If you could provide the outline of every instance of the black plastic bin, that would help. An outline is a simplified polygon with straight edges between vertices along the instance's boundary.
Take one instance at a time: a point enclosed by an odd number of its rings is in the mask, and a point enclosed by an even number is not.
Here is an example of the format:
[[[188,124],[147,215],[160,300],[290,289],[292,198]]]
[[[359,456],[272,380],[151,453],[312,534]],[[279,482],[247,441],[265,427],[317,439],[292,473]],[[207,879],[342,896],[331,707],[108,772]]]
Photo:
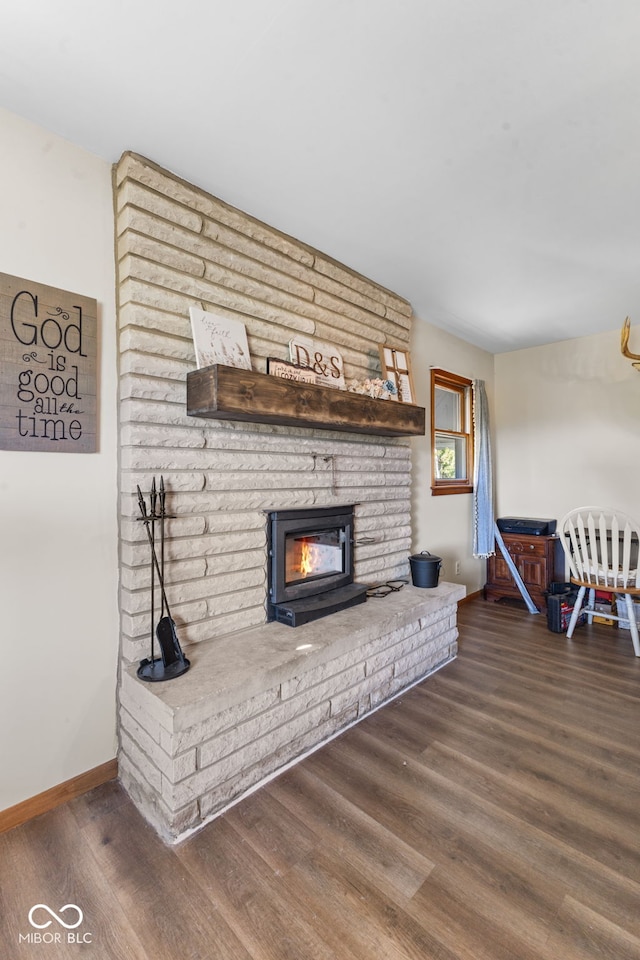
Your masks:
[[[546,597],[547,605],[547,624],[549,631],[557,633],[566,633],[577,598],[578,591],[572,583],[551,583]],[[586,615],[581,612],[576,625],[580,626],[586,622]]]

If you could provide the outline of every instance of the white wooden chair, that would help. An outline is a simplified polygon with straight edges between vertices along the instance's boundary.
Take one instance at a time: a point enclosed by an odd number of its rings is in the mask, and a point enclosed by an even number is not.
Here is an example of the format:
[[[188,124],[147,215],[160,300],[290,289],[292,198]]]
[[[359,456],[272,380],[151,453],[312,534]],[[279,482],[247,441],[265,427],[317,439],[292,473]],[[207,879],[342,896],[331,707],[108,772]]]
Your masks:
[[[635,656],[640,657],[640,643],[633,601],[634,596],[640,596],[640,560],[638,556],[638,548],[640,541],[640,528],[636,521],[622,512],[593,506],[576,508],[567,513],[560,522],[560,537],[570,570],[570,581],[580,588],[566,635],[570,640],[582,609],[591,624],[595,611],[595,590],[613,594],[625,597],[626,613],[622,616],[607,613],[607,617],[619,621],[628,619]],[[583,607],[586,590],[590,592],[588,603]]]

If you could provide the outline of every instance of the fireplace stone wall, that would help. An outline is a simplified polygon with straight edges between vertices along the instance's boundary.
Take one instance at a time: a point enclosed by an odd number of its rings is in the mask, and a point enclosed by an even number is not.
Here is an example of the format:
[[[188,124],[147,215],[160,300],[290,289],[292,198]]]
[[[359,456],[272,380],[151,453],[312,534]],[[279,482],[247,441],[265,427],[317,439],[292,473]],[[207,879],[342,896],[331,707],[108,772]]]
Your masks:
[[[167,524],[167,592],[182,644],[192,644],[264,623],[266,591],[264,510],[357,502],[355,578],[368,581],[407,574],[410,548],[410,445],[406,440],[307,429],[197,419],[186,416],[186,373],[196,368],[188,307],[211,309],[245,322],[254,369],[265,372],[267,355],[287,359],[289,338],[299,331],[336,344],[344,355],[346,378],[379,375],[378,342],[408,345],[412,310],[405,300],[135,155],[125,153],[115,170],[120,348],[120,432],[122,657],[129,663],[149,654],[149,555],[144,529],[137,519],[136,484],[146,493],[152,477],[163,474],[167,490],[167,510],[177,516]]]
[[[378,343],[408,347],[412,313],[408,302],[320,253],[233,208],[137,155],[126,153],[114,169],[120,361],[120,538],[121,676],[119,690],[119,766],[121,779],[145,816],[170,839],[196,827],[248,788],[456,655],[455,604],[464,591],[449,585],[431,599],[427,616],[423,597],[405,597],[402,617],[380,627],[381,609],[362,604],[355,632],[345,610],[346,630],[328,631],[319,620],[318,636],[333,638],[320,663],[301,655],[275,670],[269,667],[270,643],[285,630],[273,649],[276,659],[302,630],[266,622],[266,510],[355,503],[355,580],[368,582],[407,576],[410,539],[410,441],[328,431],[186,417],[186,373],[196,368],[188,307],[214,310],[245,322],[254,369],[265,372],[267,356],[287,359],[289,337],[300,332],[340,347],[347,378],[379,375]],[[169,683],[145,684],[136,679],[135,667],[150,650],[150,555],[143,525],[138,521],[137,484],[147,495],[153,477],[163,476],[167,492],[166,590],[181,644],[188,649],[192,670]],[[230,725],[235,729],[233,759],[225,759]],[[362,651],[352,649],[353,637],[362,637]]]

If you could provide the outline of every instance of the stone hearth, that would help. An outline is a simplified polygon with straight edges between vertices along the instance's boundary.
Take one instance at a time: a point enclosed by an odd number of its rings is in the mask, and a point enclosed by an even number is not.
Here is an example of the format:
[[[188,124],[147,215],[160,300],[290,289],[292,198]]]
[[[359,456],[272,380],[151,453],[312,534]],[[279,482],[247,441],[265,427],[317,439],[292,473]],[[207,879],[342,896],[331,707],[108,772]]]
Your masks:
[[[296,629],[272,622],[217,641],[193,646],[186,651],[193,668],[181,678],[165,684],[144,684],[136,679],[134,666],[127,669],[122,677],[121,708],[126,715],[122,736],[125,741],[119,774],[140,810],[166,839],[174,842],[200,826],[295,759],[316,748],[454,658],[457,650],[456,603],[465,595],[463,586],[443,583],[433,590],[406,586],[402,591],[335,614],[329,620],[319,620]]]

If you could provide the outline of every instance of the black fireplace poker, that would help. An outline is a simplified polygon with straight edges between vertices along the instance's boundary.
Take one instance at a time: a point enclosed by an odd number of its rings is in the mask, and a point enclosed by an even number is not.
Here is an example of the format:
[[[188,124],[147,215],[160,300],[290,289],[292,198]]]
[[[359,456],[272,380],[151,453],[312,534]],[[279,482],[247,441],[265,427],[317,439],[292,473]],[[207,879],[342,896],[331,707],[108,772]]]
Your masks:
[[[162,475],[160,479],[159,494],[154,476],[151,488],[149,510],[140,489],[137,485],[138,503],[141,515],[139,519],[144,523],[151,552],[151,646],[150,657],[141,660],[136,675],[142,680],[152,682],[166,681],[182,675],[190,668],[190,662],[184,655],[178,639],[174,620],[172,619],[165,588],[165,519],[172,517],[166,511],[166,493]],[[156,573],[161,593],[161,616],[155,628],[155,634],[160,650],[161,658],[155,658],[154,635],[155,605],[155,579]],[[155,544],[156,522],[160,522],[161,563],[158,560]]]

